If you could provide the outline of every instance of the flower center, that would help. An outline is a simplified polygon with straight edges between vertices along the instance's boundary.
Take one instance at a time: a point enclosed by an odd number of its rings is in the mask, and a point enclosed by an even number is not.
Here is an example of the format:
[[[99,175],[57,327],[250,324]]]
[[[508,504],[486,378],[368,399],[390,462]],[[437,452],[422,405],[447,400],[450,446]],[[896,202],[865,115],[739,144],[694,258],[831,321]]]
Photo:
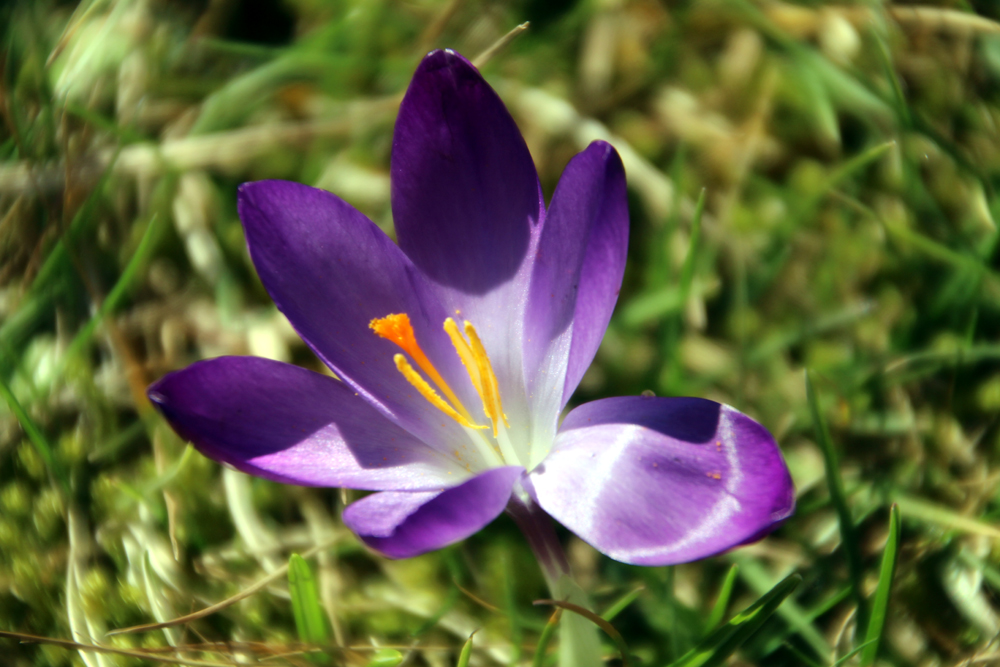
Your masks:
[[[411,365],[404,354],[395,354],[394,359],[396,367],[406,379],[426,400],[465,428],[480,431],[490,427],[476,422],[418,344],[408,314],[398,313],[371,320],[369,326],[375,333],[399,346],[431,381],[429,382]],[[481,401],[484,413],[491,423],[493,437],[500,445],[489,444],[486,459],[500,465],[506,459],[517,463],[518,458],[511,447],[506,433],[509,423],[503,411],[497,378],[481,340],[472,323],[465,321],[461,330],[455,320],[450,317],[444,321],[443,328],[451,341]],[[473,440],[483,440],[481,436]]]

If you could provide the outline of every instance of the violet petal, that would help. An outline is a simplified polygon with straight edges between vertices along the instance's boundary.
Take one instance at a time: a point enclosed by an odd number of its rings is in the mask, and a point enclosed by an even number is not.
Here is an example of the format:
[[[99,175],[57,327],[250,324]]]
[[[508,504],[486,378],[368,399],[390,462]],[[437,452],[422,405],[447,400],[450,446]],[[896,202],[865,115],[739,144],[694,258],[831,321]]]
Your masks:
[[[468,474],[451,459],[435,451],[383,417],[343,383],[299,367],[255,357],[222,357],[203,361],[167,375],[149,387],[148,394],[154,406],[163,414],[177,433],[194,444],[205,455],[243,471],[280,482],[312,486],[343,487],[374,490],[439,488],[443,484],[454,484]]]
[[[761,425],[730,407],[699,398],[618,397],[591,402],[576,409],[565,418],[551,455],[530,474],[538,501],[547,512],[600,551],[617,560],[640,565],[665,565],[705,558],[766,534],[794,512],[794,488],[776,442]]]
[[[392,558],[407,558],[438,549],[466,538],[486,526],[502,512],[510,498],[513,484],[525,472],[519,465],[490,469],[456,486],[437,492],[399,492],[387,491],[368,496],[348,506],[343,513],[344,523],[372,548]]]
[[[446,315],[434,291],[393,242],[367,218],[332,193],[292,182],[260,181],[240,186],[238,204],[250,254],[258,273],[273,300],[303,338],[337,375],[383,414],[425,441],[450,452],[452,443],[465,441],[460,427],[417,394],[393,364],[393,356],[401,351],[396,345],[377,336],[369,327],[370,320],[394,313],[407,313],[423,350],[447,380],[466,375],[440,327]]]
[[[620,289],[626,260],[629,222],[624,168],[615,149],[606,142],[596,141],[569,162],[558,184],[548,211],[535,258],[525,319],[524,367],[536,417],[550,420],[553,434],[556,419],[593,359],[608,324]]]
[[[514,430],[527,433],[529,411],[519,344],[523,331],[524,296],[530,276],[533,253],[544,215],[544,201],[534,164],[518,128],[497,94],[466,59],[450,50],[431,52],[419,65],[402,102],[395,128],[391,163],[392,207],[398,242],[409,258],[439,287],[439,297],[460,326],[466,319],[476,327],[496,374],[505,411]],[[452,387],[473,414],[478,416],[480,400],[467,378]]]
[[[439,50],[427,55],[419,65],[402,102],[395,126],[391,163],[392,207],[399,244],[411,260],[436,282],[469,293],[483,294],[513,278],[528,251],[533,226],[539,221],[544,204],[534,165],[521,134],[500,99],[471,63],[451,50]]]

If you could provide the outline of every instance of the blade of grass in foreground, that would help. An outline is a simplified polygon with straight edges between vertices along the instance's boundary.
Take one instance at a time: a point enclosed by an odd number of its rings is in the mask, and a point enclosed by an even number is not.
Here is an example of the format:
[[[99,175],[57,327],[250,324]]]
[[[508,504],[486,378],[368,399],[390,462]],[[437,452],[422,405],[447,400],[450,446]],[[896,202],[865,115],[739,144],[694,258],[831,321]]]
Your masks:
[[[673,663],[670,667],[714,667],[723,663],[762,626],[764,622],[774,614],[778,607],[795,589],[802,580],[801,575],[793,574],[783,580],[753,604],[703,640],[689,652]]]
[[[301,641],[308,644],[324,644],[328,639],[326,622],[320,604],[316,583],[308,563],[298,553],[293,553],[290,557],[288,567],[288,578],[293,614],[298,634]]]
[[[473,639],[475,632],[472,633],[466,641],[461,650],[456,667],[468,667],[472,652],[473,644]]]
[[[544,667],[548,647],[555,632],[558,627],[562,611],[558,607],[553,613],[541,633],[536,647],[532,662],[532,667]]]
[[[708,633],[715,629],[722,620],[729,602],[736,579],[739,572],[739,565],[733,564],[728,571],[726,576],[720,589],[719,595],[706,623],[705,632]]]
[[[816,432],[817,441],[823,453],[830,496],[838,517],[841,536],[857,608],[858,627],[867,627],[867,604],[862,590],[863,567],[860,550],[853,522],[840,475],[839,462],[813,383],[811,373],[807,370],[805,376],[807,397]]]
[[[865,637],[866,641],[860,659],[860,667],[867,667],[874,664],[885,623],[889,599],[897,561],[900,535],[900,526],[898,505],[894,504],[890,507],[889,532],[881,563],[879,580],[874,596],[869,623]]]

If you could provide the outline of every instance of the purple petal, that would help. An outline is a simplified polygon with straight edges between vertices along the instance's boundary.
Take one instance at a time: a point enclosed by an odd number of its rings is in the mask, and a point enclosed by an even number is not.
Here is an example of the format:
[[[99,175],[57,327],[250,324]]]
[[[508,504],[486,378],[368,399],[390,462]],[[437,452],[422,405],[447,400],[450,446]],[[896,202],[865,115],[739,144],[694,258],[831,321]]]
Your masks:
[[[391,161],[392,207],[399,244],[410,259],[435,281],[466,293],[482,294],[512,279],[528,252],[533,226],[539,221],[544,203],[532,159],[516,125],[497,95],[468,60],[449,50],[431,52],[420,63],[400,107],[395,128]]]
[[[168,374],[148,388],[149,398],[180,436],[192,442],[203,454],[252,474],[285,483],[378,490],[439,488],[443,484],[453,484],[468,474],[451,459],[435,451],[383,417],[344,383],[298,367],[255,357],[222,357],[193,364],[182,370]]]
[[[491,469],[459,485],[436,492],[396,492],[388,491],[368,496],[348,506],[343,513],[344,523],[360,537],[367,545],[392,558],[407,558],[438,549],[466,538],[483,528],[502,512],[511,496],[513,484],[525,472],[519,465]]]
[[[592,361],[606,329],[619,293],[626,259],[629,220],[624,168],[615,149],[607,142],[597,141],[571,160],[560,179],[547,215],[534,262],[525,321],[524,363],[536,414],[551,421],[553,431],[556,418]]]
[[[495,370],[505,412],[510,418],[513,431],[529,434],[528,406],[519,341],[523,335],[523,314],[532,258],[544,212],[544,202],[534,165],[521,134],[498,96],[469,62],[450,50],[431,52],[419,65],[401,105],[395,127],[391,168],[393,216],[399,244],[413,263],[437,284],[439,297],[456,321],[469,320],[476,328]],[[479,400],[467,379],[454,388],[473,414],[479,414]]]
[[[596,548],[616,560],[640,565],[667,565],[711,556],[766,534],[794,512],[794,491],[790,476],[775,441],[762,426],[732,408],[699,398],[620,397],[592,402],[575,409],[564,421],[551,455],[530,474],[538,501],[547,512]]]
[[[465,435],[458,426],[417,394],[395,367],[393,357],[400,349],[369,330],[370,320],[394,313],[408,313],[418,340],[431,360],[447,379],[466,375],[441,330],[446,314],[431,288],[394,243],[367,218],[337,197],[325,191],[286,181],[262,181],[242,185],[239,192],[239,213],[244,225],[249,251],[262,282],[277,305],[308,344],[341,378],[380,412],[430,444],[444,443],[442,451],[452,451],[447,443],[464,442]]]

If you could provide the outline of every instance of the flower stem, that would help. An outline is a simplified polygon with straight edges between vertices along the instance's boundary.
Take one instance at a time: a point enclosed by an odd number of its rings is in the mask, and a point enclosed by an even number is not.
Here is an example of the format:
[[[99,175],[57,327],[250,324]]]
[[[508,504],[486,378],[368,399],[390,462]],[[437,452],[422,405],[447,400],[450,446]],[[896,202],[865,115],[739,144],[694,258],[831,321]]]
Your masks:
[[[529,497],[520,497],[515,492],[506,509],[526,538],[540,565],[551,593],[555,595],[555,585],[562,576],[568,576],[570,572],[569,564],[554,529],[552,521],[544,511]]]
[[[556,535],[552,520],[534,501],[527,493],[515,491],[506,509],[525,536],[540,565],[551,595],[553,599],[567,601],[591,609],[591,605],[585,592],[572,578],[568,560]],[[602,652],[596,627],[589,620],[571,612],[563,612],[560,622],[560,642],[559,667],[599,667],[603,664]]]

